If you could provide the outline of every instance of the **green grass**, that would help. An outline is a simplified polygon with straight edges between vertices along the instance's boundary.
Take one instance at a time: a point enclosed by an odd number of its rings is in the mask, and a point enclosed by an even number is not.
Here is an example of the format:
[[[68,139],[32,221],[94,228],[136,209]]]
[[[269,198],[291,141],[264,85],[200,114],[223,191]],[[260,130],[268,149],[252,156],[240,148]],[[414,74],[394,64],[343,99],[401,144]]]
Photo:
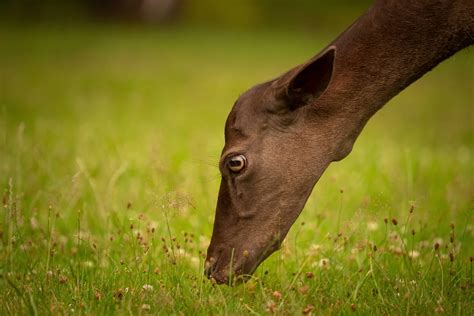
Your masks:
[[[473,66],[472,49],[454,56],[398,96],[370,121],[348,159],[331,165],[317,185],[302,214],[290,232],[282,248],[262,264],[251,281],[238,287],[216,286],[203,277],[203,260],[211,233],[219,179],[217,163],[223,140],[223,123],[234,100],[249,86],[268,79],[317,53],[334,35],[263,31],[247,32],[194,29],[169,29],[159,30],[92,25],[83,27],[0,27],[0,180],[3,198],[0,228],[0,314],[254,314],[278,313],[284,315],[300,314],[304,311],[316,314],[428,314],[437,313],[474,315],[472,259],[474,255],[473,191],[474,159]]]

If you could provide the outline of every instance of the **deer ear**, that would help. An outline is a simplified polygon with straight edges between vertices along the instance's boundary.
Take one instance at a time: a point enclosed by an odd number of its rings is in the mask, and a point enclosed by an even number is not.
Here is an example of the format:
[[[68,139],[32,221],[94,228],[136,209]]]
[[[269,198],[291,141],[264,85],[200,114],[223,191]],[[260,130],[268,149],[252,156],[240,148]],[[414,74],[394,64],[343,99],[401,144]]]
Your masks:
[[[332,77],[334,66],[336,48],[332,46],[306,63],[284,75],[274,83],[277,90],[277,95],[285,100],[287,104],[293,110],[305,105],[309,101],[317,98],[326,91]]]

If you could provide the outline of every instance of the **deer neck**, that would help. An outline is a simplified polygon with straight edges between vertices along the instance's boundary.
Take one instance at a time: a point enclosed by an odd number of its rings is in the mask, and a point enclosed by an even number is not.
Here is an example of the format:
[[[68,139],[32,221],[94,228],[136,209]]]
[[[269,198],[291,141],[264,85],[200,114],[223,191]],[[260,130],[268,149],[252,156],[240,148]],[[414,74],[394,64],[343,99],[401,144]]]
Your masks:
[[[473,6],[467,1],[416,1],[386,0],[378,2],[332,43],[337,49],[335,66],[331,85],[323,97],[327,98],[325,104],[332,104],[334,109],[343,113],[344,118],[356,123],[352,134],[356,137],[368,119],[388,101],[405,88],[441,62],[463,48],[472,44],[474,35]]]

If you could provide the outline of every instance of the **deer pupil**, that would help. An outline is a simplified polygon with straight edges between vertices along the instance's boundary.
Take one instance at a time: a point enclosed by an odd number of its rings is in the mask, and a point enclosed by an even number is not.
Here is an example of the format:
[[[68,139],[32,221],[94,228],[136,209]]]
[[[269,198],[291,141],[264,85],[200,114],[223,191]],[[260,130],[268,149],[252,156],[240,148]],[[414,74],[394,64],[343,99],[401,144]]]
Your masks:
[[[230,166],[233,167],[240,167],[242,165],[242,161],[238,159],[232,159],[234,160],[230,160]]]

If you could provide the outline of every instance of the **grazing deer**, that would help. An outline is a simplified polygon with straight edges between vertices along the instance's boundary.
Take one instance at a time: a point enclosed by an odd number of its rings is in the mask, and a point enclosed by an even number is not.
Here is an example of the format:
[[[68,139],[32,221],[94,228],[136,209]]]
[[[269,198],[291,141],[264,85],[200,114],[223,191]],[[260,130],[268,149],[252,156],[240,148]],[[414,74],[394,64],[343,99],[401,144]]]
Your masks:
[[[229,275],[251,275],[260,263],[277,249],[302,210],[315,184],[331,162],[343,159],[351,152],[354,142],[371,116],[393,97],[444,60],[474,42],[474,0],[378,0],[371,8],[319,54],[307,62],[292,69],[275,79],[255,86],[239,97],[228,116],[225,126],[225,144],[219,164],[222,176],[217,203],[213,233],[206,260],[206,274],[220,283],[229,282]]]

